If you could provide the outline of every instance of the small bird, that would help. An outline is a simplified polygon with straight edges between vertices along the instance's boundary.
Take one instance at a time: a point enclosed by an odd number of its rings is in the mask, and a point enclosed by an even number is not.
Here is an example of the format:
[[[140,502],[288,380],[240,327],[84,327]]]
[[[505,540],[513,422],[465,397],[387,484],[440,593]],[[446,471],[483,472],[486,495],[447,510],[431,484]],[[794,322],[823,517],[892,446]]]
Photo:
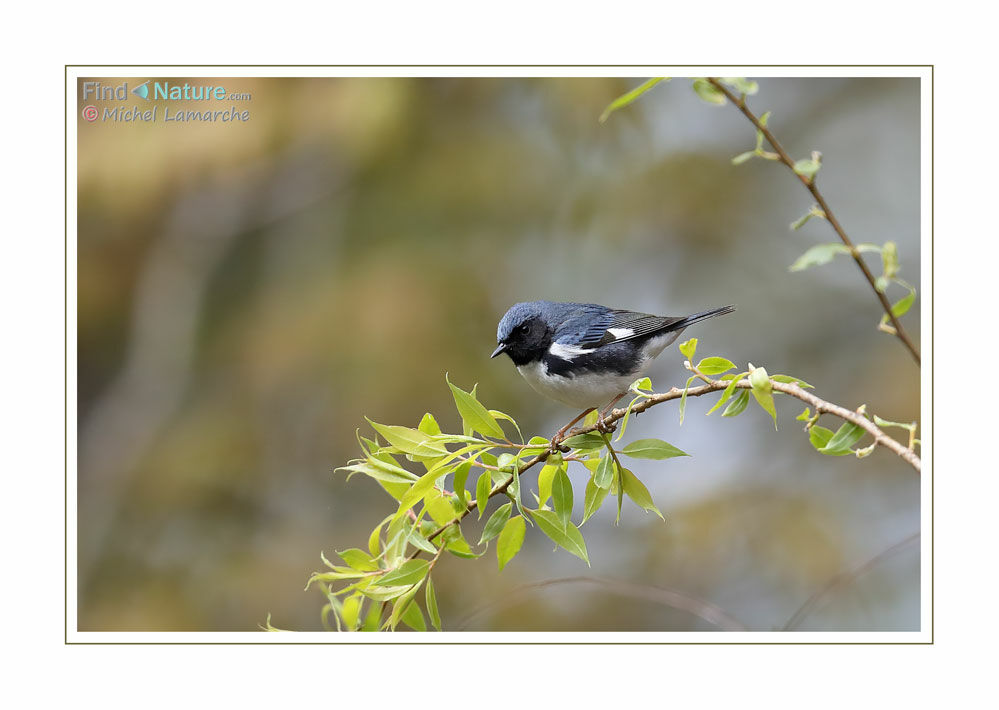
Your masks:
[[[736,308],[730,305],[686,316],[659,316],[591,304],[535,301],[513,305],[498,323],[497,346],[491,357],[506,353],[532,388],[542,395],[584,411],[558,433],[553,441],[558,441],[571,426],[595,409],[604,405],[599,422],[654,359],[690,325],[712,317],[732,313]]]

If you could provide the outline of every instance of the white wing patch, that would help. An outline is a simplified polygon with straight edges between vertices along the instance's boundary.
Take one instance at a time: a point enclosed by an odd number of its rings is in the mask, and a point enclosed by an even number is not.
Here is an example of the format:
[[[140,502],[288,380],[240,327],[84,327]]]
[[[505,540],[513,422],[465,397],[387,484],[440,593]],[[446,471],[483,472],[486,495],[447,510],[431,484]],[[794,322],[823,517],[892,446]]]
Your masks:
[[[607,331],[609,333],[613,336],[615,340],[619,340],[633,336],[635,332],[632,328],[608,328]]]
[[[582,348],[578,346],[555,342],[549,347],[549,353],[554,356],[564,360],[571,361],[576,357],[593,352],[595,348]]]

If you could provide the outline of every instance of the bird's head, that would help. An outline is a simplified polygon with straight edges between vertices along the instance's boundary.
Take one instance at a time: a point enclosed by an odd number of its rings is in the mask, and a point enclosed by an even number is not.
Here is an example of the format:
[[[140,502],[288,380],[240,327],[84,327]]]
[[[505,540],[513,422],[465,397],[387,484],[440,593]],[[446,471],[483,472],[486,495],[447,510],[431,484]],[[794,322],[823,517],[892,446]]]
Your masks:
[[[497,347],[491,355],[493,357],[505,352],[518,367],[541,358],[551,343],[552,329],[546,319],[544,303],[540,302],[517,303],[510,308],[500,321],[497,330]]]

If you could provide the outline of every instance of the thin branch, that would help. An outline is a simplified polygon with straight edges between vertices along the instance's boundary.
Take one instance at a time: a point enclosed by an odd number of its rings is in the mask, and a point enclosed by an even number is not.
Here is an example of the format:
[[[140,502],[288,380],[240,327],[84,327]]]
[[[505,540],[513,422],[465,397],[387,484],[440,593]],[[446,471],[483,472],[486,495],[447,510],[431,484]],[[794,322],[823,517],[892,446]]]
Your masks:
[[[900,339],[910,352],[918,365],[921,361],[919,353],[898,319],[893,313],[891,305],[884,293],[877,288],[876,280],[863,258],[834,215],[815,183],[815,179],[794,172],[794,162],[773,134],[747,106],[744,97],[738,97],[721,82],[717,78],[707,77],[707,81],[724,94],[726,98],[742,112],[765,137],[779,157],[780,161],[789,168],[809,191],[824,213],[826,218],[850,253],[874,291],[895,331],[895,335]]]
[[[917,472],[921,471],[921,461],[914,451],[886,434],[876,425],[862,414],[826,401],[810,393],[796,384],[771,381],[773,390],[796,398],[812,406],[817,414],[827,413],[855,424],[869,433],[877,444],[892,451],[912,466]],[[675,387],[666,392],[652,395],[640,403],[631,408],[632,414],[640,413],[660,403],[681,398],[684,390]],[[731,383],[727,381],[710,380],[707,384],[687,389],[687,397],[700,396],[725,389]],[[627,409],[615,409],[604,419],[604,423],[613,423],[625,415]],[[742,379],[734,386],[738,389],[752,389],[748,379]],[[598,430],[595,425],[582,428],[578,433],[584,433]]]
[[[464,630],[472,620],[485,613],[514,604],[521,597],[532,591],[558,585],[584,583],[602,587],[620,596],[635,599],[649,601],[691,614],[725,631],[748,631],[747,627],[733,616],[721,608],[709,602],[672,589],[620,581],[611,578],[579,576],[576,577],[559,578],[519,586],[500,597],[477,608],[467,615],[458,626],[458,630]]]
[[[903,540],[884,550],[874,557],[855,568],[838,574],[831,579],[804,602],[790,618],[781,630],[786,631],[794,630],[800,623],[813,609],[822,598],[834,591],[850,583],[882,562],[900,552],[920,538],[920,533],[916,532]]]
[[[814,407],[816,415],[826,413],[853,423],[867,431],[873,438],[875,443],[895,453],[912,466],[917,472],[921,472],[921,460],[915,452],[886,434],[876,425],[862,414],[823,400],[793,383],[782,383],[771,380],[773,390],[796,398]],[[643,401],[630,408],[631,414],[637,414],[661,403],[681,398],[685,390],[674,387],[667,392],[650,395]],[[731,384],[727,381],[713,380],[701,375],[708,383],[687,390],[687,397],[695,397],[723,390]],[[465,510],[452,520],[444,524],[426,538],[431,541],[453,525],[458,525],[477,505],[477,501],[470,500]],[[547,449],[518,467],[518,477],[534,466],[547,460],[552,452]],[[603,426],[612,424],[624,417],[629,409],[616,408],[603,418]],[[505,493],[516,477],[512,476],[490,491],[488,498]],[[580,428],[576,433],[603,432],[597,424]],[[745,377],[736,383],[736,389],[751,389],[751,385]],[[414,559],[423,552],[417,548],[407,559]]]

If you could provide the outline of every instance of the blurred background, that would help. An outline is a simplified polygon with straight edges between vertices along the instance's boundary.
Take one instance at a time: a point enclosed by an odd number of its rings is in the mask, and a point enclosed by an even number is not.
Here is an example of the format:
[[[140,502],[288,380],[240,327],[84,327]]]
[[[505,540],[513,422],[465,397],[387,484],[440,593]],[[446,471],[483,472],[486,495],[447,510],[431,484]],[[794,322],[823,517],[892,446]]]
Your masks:
[[[237,123],[79,122],[78,341],[79,630],[252,631],[271,614],[275,627],[319,631],[322,596],[302,588],[324,552],[364,546],[370,529],[396,506],[374,481],[331,472],[358,453],[354,430],[374,421],[414,426],[430,410],[447,430],[461,428],[444,376],[518,419],[525,433],[549,435],[576,413],[536,396],[505,357],[490,361],[497,321],[514,301],[572,299],[672,316],[735,302],[737,313],[698,325],[699,351],[805,378],[828,400],[902,422],[920,418],[919,370],[898,340],[875,330],[881,310],[855,265],[848,258],[798,274],[786,268],[811,245],[836,240],[828,224],[815,219],[794,233],[787,226],[811,207],[810,197],[785,167],[758,159],[733,168],[729,158],[754,146],[754,129],[733,107],[707,105],[680,79],[659,86],[601,126],[596,119],[608,103],[640,79],[187,79],[248,94],[249,120]],[[719,628],[890,631],[919,629],[919,476],[885,449],[865,459],[818,456],[794,419],[803,406],[778,398],[779,432],[755,405],[738,418],[703,417],[716,397],[691,400],[681,429],[675,405],[661,405],[628,425],[627,439],[661,436],[692,456],[635,466],[668,523],[628,503],[617,528],[610,503],[584,526],[592,568],[530,530],[522,553],[499,574],[493,548],[478,561],[444,557],[434,576],[446,630],[714,630]],[[822,150],[821,190],[854,242],[898,242],[903,279],[919,284],[919,85],[917,79],[763,79],[751,102],[796,159]],[[683,383],[686,374],[675,346],[661,356],[650,373],[657,390]],[[903,321],[918,343],[921,298]],[[579,520],[585,477],[572,468]],[[882,554],[860,574],[839,576]],[[478,540],[479,523],[472,521],[465,537]]]

